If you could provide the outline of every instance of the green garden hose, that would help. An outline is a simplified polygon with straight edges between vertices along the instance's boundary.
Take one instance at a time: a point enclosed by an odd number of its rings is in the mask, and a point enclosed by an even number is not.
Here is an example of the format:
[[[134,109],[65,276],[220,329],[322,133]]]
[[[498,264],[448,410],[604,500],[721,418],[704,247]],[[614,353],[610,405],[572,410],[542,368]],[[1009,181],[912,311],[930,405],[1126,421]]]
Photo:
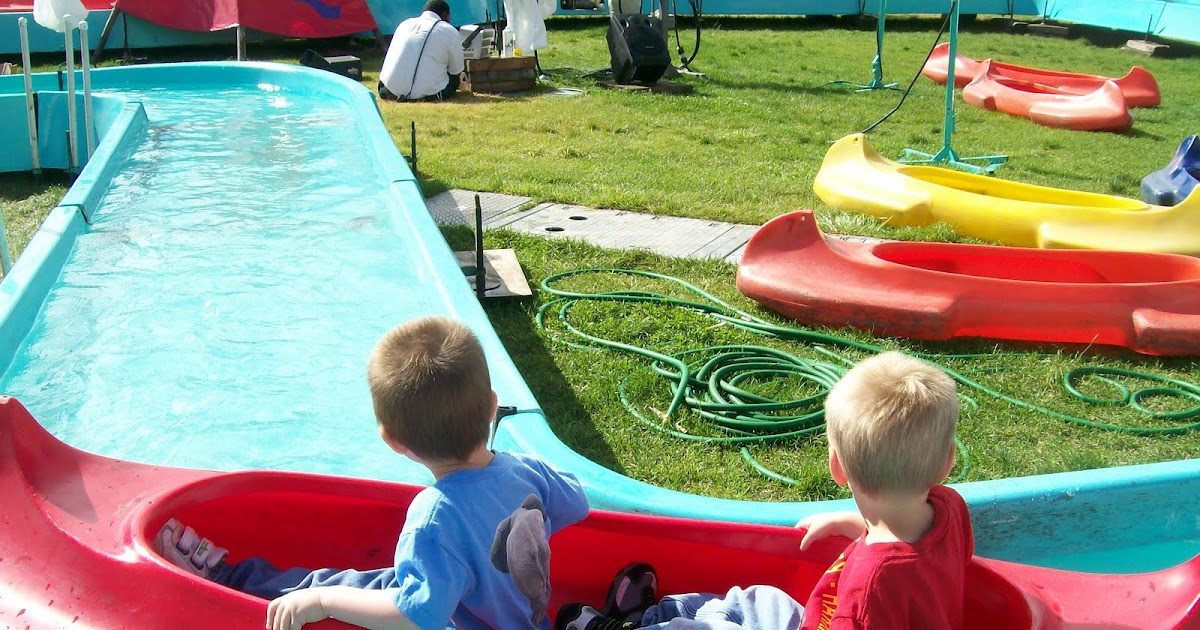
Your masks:
[[[742,445],[741,454],[749,465],[764,476],[784,483],[795,484],[794,480],[770,470],[754,459],[745,445],[806,437],[824,431],[823,398],[853,362],[830,348],[852,349],[874,353],[883,352],[885,348],[828,334],[772,324],[735,307],[681,279],[649,271],[593,268],[576,270],[550,275],[541,282],[541,290],[556,297],[541,306],[536,315],[537,326],[545,332],[547,315],[553,313],[560,325],[577,339],[557,339],[575,348],[620,350],[650,359],[650,370],[672,384],[672,399],[660,422],[645,416],[630,400],[627,391],[628,374],[620,383],[620,401],[634,417],[650,428],[689,441]],[[1070,369],[1063,378],[1064,389],[1072,396],[1087,403],[1128,406],[1155,419],[1187,423],[1164,427],[1135,427],[1101,422],[1066,414],[1009,396],[939,363],[939,359],[965,359],[995,355],[952,355],[913,353],[939,367],[964,386],[1028,410],[1084,426],[1141,435],[1177,434],[1200,428],[1200,387],[1177,379],[1124,369],[1087,366]],[[810,344],[813,350],[838,362],[831,363],[800,357],[778,349],[752,345],[726,345],[692,349],[673,355],[589,334],[570,322],[570,310],[583,300],[654,304],[689,309],[736,328],[769,337]],[[682,299],[655,292],[630,290],[590,293],[565,290],[554,286],[565,279],[589,274],[608,274],[646,277],[676,284],[702,300]],[[741,384],[766,377],[797,378],[816,384],[820,392],[792,400],[777,400],[751,392]],[[720,436],[694,435],[671,427],[681,405],[686,407],[720,432]],[[1145,405],[1148,399],[1167,397],[1195,403],[1188,409],[1158,413]],[[1100,398],[1081,392],[1079,384],[1089,378],[1116,392],[1114,397]],[[1132,392],[1112,377],[1138,378],[1163,384]],[[955,437],[961,467],[953,481],[963,480],[970,468],[969,455],[964,444]],[[974,407],[974,399],[963,396]]]

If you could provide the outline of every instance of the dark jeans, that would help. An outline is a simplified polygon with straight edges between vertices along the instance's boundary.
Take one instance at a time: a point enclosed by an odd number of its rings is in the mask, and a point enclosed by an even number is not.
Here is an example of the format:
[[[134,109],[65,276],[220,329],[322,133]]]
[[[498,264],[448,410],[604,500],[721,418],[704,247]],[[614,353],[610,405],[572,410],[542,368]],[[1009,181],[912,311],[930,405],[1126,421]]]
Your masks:
[[[343,585],[366,589],[385,589],[395,582],[395,568],[390,568],[367,571],[320,569],[313,571],[302,568],[280,570],[262,558],[256,557],[239,562],[235,565],[220,563],[210,575],[209,579],[219,584],[265,599],[274,599],[294,590],[313,587]]]
[[[426,96],[422,98],[410,99],[413,101],[420,101],[433,102],[447,100],[451,99],[456,93],[460,84],[460,79],[458,74],[452,74],[448,76],[448,84],[441,92]],[[381,81],[378,85],[378,91],[380,98],[387,100],[400,101],[405,101],[409,100],[391,93]]]

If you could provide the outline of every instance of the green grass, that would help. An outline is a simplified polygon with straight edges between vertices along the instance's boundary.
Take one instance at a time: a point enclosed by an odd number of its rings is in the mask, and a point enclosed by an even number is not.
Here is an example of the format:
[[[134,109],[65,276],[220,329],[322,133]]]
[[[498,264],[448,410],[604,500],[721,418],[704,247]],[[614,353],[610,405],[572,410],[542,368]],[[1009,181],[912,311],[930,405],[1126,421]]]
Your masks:
[[[46,215],[66,193],[68,185],[64,176],[58,173],[46,172],[42,178],[34,178],[26,174],[0,174],[0,203],[7,240],[14,260],[26,246]]]
[[[487,312],[558,434],[569,445],[595,461],[632,477],[685,491],[732,498],[780,500],[845,496],[827,477],[823,437],[750,447],[755,456],[771,469],[800,481],[796,489],[766,481],[746,466],[735,447],[693,444],[673,439],[640,424],[622,407],[617,394],[620,381],[628,375],[635,405],[649,418],[667,407],[670,385],[648,376],[646,360],[626,353],[575,350],[553,340],[563,337],[560,325],[541,333],[532,322],[537,306],[552,297],[539,293],[536,301],[490,303]],[[965,479],[978,480],[1192,458],[1199,442],[1195,434],[1149,437],[1088,428],[1016,406],[963,386],[964,414],[959,433],[969,453],[971,468]],[[979,342],[925,345],[873,338],[863,332],[826,331],[852,340],[910,352],[942,353],[984,353],[985,357],[938,360],[945,365],[1003,393],[1065,414],[1135,427],[1171,427],[1173,422],[1148,420],[1127,407],[1086,405],[1069,398],[1059,385],[1066,370],[1087,365],[1119,366],[1196,382],[1197,362],[1189,359],[1157,360],[1121,351],[1089,351]],[[540,239],[497,229],[485,235],[486,248],[515,248],[529,278],[537,281],[556,273],[585,267],[641,269],[683,278],[735,306],[779,325],[796,325],[769,313],[735,291],[733,267],[718,262],[673,259],[642,252],[617,252],[568,241]],[[582,304],[571,321],[590,334],[667,353],[719,344],[742,343],[772,347],[817,360],[829,360],[809,345],[774,340],[736,330],[682,309],[648,305]],[[685,297],[662,282],[629,281],[626,277],[593,276],[562,286],[585,293],[635,287]],[[447,229],[450,244],[458,250],[472,247],[468,230]],[[678,421],[691,434],[713,434],[686,412]],[[1162,411],[1189,406],[1179,400],[1156,400]],[[1112,393],[1093,381],[1086,391],[1098,397]],[[802,392],[812,389],[798,386],[777,393]],[[866,352],[846,352],[850,359],[866,357]],[[1144,387],[1150,383],[1125,380],[1127,385]]]
[[[588,73],[608,66],[603,20],[571,19],[551,22],[550,47],[539,59],[550,80],[525,97],[467,96],[445,104],[380,104],[395,143],[407,153],[410,120],[417,123],[422,184],[429,195],[450,187],[526,195],[534,199],[755,224],[798,208],[813,208],[827,231],[902,239],[961,241],[948,226],[894,229],[859,215],[832,210],[817,200],[810,186],[830,142],[871,124],[894,106],[900,93],[889,91],[856,94],[826,83],[836,80],[867,82],[874,53],[874,28],[836,19],[706,19],[702,51],[693,66],[710,79],[685,79],[696,89],[685,97],[603,90]],[[533,312],[550,297],[540,292],[535,301],[488,304],[489,316],[562,440],[589,458],[633,477],[680,490],[724,497],[780,501],[845,496],[828,479],[821,437],[751,447],[763,464],[800,482],[796,489],[766,481],[743,463],[735,447],[680,442],[637,423],[618,400],[617,389],[626,375],[637,408],[651,418],[669,402],[663,385],[647,373],[645,360],[627,354],[576,350],[555,341],[562,330],[538,331]],[[1011,157],[998,176],[1036,184],[1137,197],[1141,176],[1164,165],[1182,138],[1200,129],[1199,57],[1143,58],[1119,51],[1112,39],[1044,39],[998,31],[990,21],[964,25],[960,52],[1034,66],[1120,76],[1134,64],[1146,65],[1158,78],[1165,100],[1160,108],[1135,110],[1135,127],[1129,134],[1079,133],[1038,127],[1027,121],[959,104],[954,148],[962,155],[1005,153]],[[963,388],[965,413],[960,432],[972,465],[965,478],[974,480],[1191,458],[1200,446],[1197,435],[1146,437],[1086,428]],[[856,341],[914,352],[986,354],[979,359],[947,359],[942,363],[1004,393],[1060,412],[1130,426],[1167,426],[1117,406],[1085,406],[1064,396],[1059,380],[1072,367],[1101,363],[1196,381],[1200,373],[1195,359],[1158,360],[1120,351],[1043,348],[981,342],[921,345],[837,330]],[[581,267],[622,267],[654,271],[680,277],[763,319],[791,326],[736,293],[734,267],[720,262],[669,259],[642,252],[610,252],[578,243],[542,240],[497,229],[485,237],[488,248],[514,247],[532,284],[552,274]],[[688,311],[656,305],[582,304],[574,311],[590,333],[667,352],[720,343],[748,343],[780,348],[812,359],[829,360],[813,348],[739,332]],[[871,135],[879,152],[893,158],[906,146],[933,152],[942,146],[943,88],[921,77],[903,107]],[[940,22],[933,19],[889,18],[885,54],[885,79],[906,85],[928,51]],[[63,193],[63,182],[33,183],[24,177],[0,176],[0,194],[14,252],[29,237],[16,235],[17,225],[34,226]],[[325,48],[327,54],[349,52],[365,59],[365,85],[374,86],[382,56],[374,49],[342,43]],[[293,62],[309,43],[251,46],[255,58]],[[155,59],[228,58],[228,48],[154,53]],[[625,287],[629,278],[597,276],[574,282],[587,291]],[[777,395],[809,391],[812,386],[794,380],[753,386]],[[693,435],[713,432],[686,412],[676,422]],[[468,233],[448,228],[447,238],[456,249],[470,248]],[[1187,404],[1159,397],[1148,402],[1157,408],[1176,411]],[[549,96],[556,86],[583,89],[580,97]],[[654,282],[634,281],[631,286],[664,290]]]

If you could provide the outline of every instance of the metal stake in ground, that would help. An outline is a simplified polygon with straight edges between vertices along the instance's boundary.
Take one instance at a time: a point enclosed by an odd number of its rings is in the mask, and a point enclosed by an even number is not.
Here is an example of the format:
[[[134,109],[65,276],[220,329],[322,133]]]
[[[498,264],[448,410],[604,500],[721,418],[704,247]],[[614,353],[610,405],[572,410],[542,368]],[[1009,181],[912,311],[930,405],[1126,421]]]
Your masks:
[[[950,27],[943,136],[944,140],[943,146],[937,154],[931,154],[906,148],[898,161],[903,163],[944,165],[978,174],[991,174],[1008,159],[1006,155],[999,155],[972,157],[959,157],[951,146],[951,139],[955,128],[954,91],[955,60],[957,47],[959,16],[959,0],[951,0]],[[970,164],[979,161],[982,165]]]
[[[856,88],[855,92],[861,92],[879,89],[886,89],[899,90],[896,83],[884,83],[882,77],[882,62],[883,44],[887,6],[887,0],[880,0],[877,12],[876,55],[872,63],[873,78],[871,82],[865,85],[847,81],[833,81],[828,83],[832,85],[843,85]],[[860,4],[860,14],[865,14],[866,0],[862,0]]]
[[[483,246],[483,217],[480,197],[477,193],[474,197],[475,205],[475,261],[476,265],[475,274],[475,286],[477,298],[482,301],[486,298],[486,279],[485,258]]]

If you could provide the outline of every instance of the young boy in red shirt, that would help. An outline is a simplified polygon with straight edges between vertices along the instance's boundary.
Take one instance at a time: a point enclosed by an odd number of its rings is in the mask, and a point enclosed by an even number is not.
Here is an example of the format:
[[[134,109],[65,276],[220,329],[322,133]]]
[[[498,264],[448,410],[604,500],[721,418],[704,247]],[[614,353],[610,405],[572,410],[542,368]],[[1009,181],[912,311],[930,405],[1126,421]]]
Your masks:
[[[622,630],[626,628],[800,630],[958,630],[964,627],[963,614],[965,572],[975,548],[968,510],[959,493],[941,484],[952,469],[955,455],[954,434],[959,411],[954,380],[929,363],[895,352],[887,352],[858,363],[832,388],[825,403],[831,477],[839,484],[849,486],[859,511],[821,514],[802,519],[796,526],[807,530],[800,547],[806,549],[816,540],[836,534],[854,539],[818,582],[805,604],[798,603],[781,590],[770,586],[734,587],[724,595],[695,593],[665,597],[655,605],[653,591],[657,578],[646,564],[632,565],[618,575],[603,614],[588,606],[568,605],[559,613],[556,630]]]

